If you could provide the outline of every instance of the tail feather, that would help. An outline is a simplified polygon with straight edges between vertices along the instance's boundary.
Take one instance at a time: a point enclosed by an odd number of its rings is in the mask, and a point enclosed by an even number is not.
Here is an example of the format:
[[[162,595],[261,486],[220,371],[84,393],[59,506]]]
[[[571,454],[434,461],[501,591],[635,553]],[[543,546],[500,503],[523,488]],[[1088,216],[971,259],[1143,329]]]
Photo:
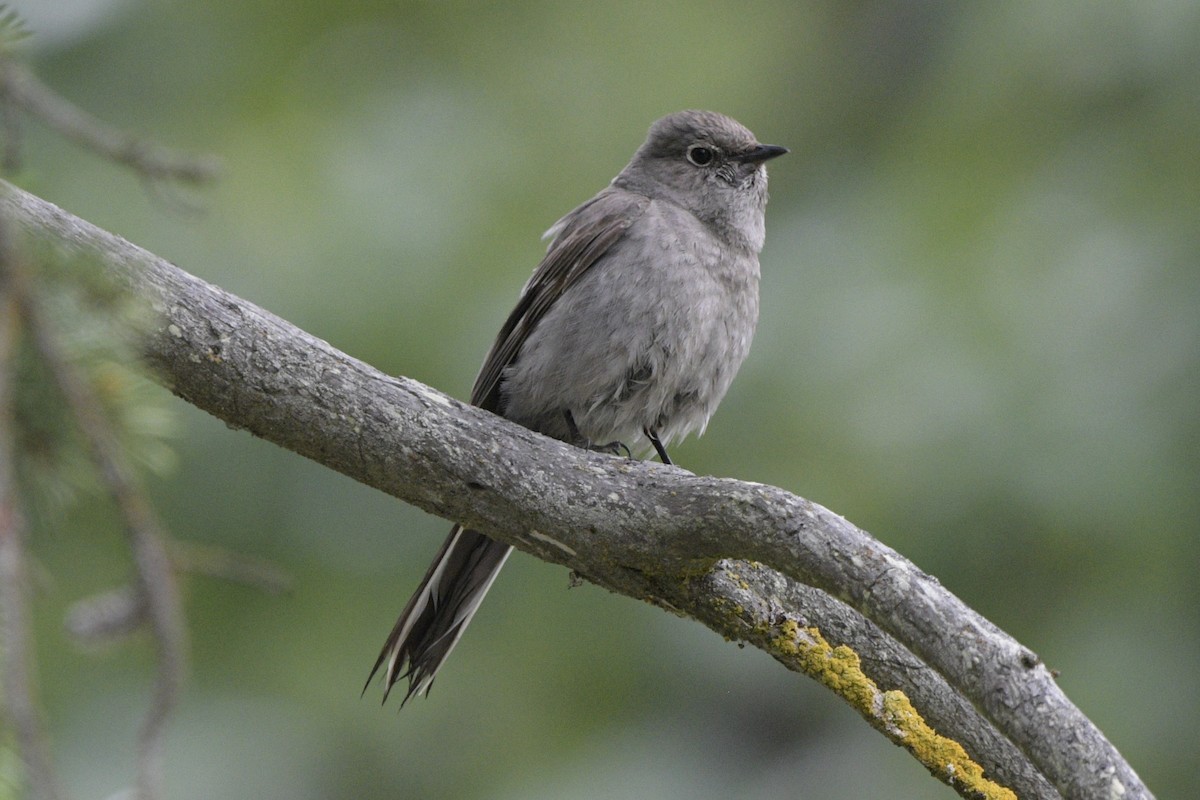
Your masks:
[[[415,694],[426,694],[438,670],[459,640],[512,549],[509,545],[497,542],[475,531],[456,525],[442,546],[416,592],[408,602],[388,637],[367,680],[364,691],[384,664],[384,702],[395,684],[405,677],[410,681],[402,704]]]

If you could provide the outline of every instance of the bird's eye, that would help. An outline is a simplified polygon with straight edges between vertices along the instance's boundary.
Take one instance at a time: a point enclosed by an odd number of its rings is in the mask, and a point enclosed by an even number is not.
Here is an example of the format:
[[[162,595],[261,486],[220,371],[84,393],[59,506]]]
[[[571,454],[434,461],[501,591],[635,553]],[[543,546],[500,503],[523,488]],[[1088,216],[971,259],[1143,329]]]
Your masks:
[[[686,153],[686,156],[689,162],[696,166],[702,167],[711,164],[715,158],[715,154],[712,148],[700,144],[696,144],[689,147]]]

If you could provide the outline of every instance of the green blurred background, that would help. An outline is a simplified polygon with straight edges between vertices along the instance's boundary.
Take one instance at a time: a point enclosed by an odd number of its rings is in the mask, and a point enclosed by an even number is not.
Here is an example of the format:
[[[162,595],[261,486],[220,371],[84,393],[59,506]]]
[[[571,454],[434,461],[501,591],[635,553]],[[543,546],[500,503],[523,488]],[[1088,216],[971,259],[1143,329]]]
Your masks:
[[[537,238],[557,217],[607,184],[661,114],[692,106],[724,111],[793,153],[773,163],[760,328],[754,350],[706,436],[676,448],[677,462],[694,471],[777,484],[835,509],[909,557],[1059,670],[1066,693],[1109,735],[1160,798],[1188,796],[1200,783],[1200,578],[1200,414],[1200,4],[1020,2],[483,3],[284,0],[28,0],[14,4],[36,35],[26,48],[41,77],[74,102],[125,128],[224,159],[224,179],[203,192],[147,184],[32,125],[25,131],[25,187],[284,317],[364,361],[466,398],[478,363],[543,247]],[[358,692],[383,638],[449,526],[170,400],[180,419],[176,468],[152,487],[173,534],[270,558],[294,575],[293,592],[280,598],[195,577],[185,582],[193,653],[191,682],[168,741],[172,798],[883,798],[955,797],[823,691],[694,624],[589,586],[569,591],[566,571],[516,555],[429,696],[397,712]],[[125,580],[127,558],[108,506],[93,500],[37,539],[39,678],[60,768],[77,797],[104,797],[131,782],[133,742],[152,676],[147,640],[90,653],[73,645],[60,626],[69,602]]]

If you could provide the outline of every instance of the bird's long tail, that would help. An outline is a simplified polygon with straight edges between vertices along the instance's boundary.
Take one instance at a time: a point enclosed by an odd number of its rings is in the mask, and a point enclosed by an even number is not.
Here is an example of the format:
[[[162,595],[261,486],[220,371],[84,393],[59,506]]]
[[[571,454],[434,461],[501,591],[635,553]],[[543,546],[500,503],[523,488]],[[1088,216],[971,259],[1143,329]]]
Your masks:
[[[409,685],[402,704],[415,694],[426,694],[438,670],[458,641],[511,551],[510,546],[493,540],[475,531],[455,525],[416,592],[408,602],[387,639],[367,681],[368,685],[384,663],[385,701],[393,686],[403,678],[408,678]]]

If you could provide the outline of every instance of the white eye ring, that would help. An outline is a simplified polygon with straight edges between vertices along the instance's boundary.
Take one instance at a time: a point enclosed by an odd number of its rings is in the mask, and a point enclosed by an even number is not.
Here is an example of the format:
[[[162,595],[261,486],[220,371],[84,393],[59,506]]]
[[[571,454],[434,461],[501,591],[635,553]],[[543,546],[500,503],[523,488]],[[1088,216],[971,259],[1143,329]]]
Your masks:
[[[702,144],[694,144],[689,146],[686,152],[687,160],[692,164],[699,167],[704,167],[710,165],[716,158],[716,153],[713,147]]]

